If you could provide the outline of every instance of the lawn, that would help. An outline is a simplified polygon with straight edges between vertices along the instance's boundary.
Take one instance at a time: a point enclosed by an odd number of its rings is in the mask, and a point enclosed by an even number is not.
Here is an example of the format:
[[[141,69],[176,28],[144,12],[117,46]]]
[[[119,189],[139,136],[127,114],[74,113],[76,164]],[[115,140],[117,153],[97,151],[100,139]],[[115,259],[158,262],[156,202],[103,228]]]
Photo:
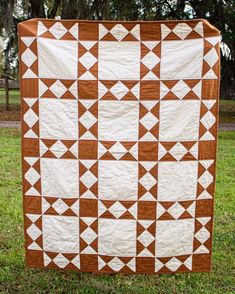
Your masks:
[[[5,92],[3,88],[0,88],[0,121],[16,121],[20,120],[20,105],[19,90],[10,90],[9,93],[10,110],[8,111],[5,110]]]
[[[220,102],[219,121],[222,123],[235,123],[235,101],[229,100],[220,100]]]
[[[0,293],[98,293],[133,293],[137,294],[152,293],[201,293],[206,294],[213,293],[235,293],[235,178],[235,132],[220,132],[219,137],[219,146],[218,169],[216,198],[215,215],[213,269],[211,274],[197,274],[157,275],[99,275],[95,274],[33,269],[26,268],[24,264],[22,213],[21,179],[20,166],[20,131],[15,129],[0,129],[0,171],[1,179],[0,184],[1,188],[0,193]]]
[[[20,106],[19,91],[17,90],[11,90],[10,93],[10,111],[6,111],[4,103],[5,103],[4,93],[4,89],[0,88],[0,121],[15,121],[20,120]],[[220,123],[235,123],[235,101],[229,100],[220,100]]]

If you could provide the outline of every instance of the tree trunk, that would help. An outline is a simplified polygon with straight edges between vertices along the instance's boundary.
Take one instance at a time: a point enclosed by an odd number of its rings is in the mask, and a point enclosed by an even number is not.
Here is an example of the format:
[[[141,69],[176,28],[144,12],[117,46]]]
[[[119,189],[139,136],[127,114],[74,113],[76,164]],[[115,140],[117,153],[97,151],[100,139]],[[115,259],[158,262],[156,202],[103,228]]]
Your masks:
[[[6,110],[9,110],[9,47],[10,49],[9,45],[9,41],[6,48],[4,51],[4,58],[5,56],[4,65],[4,70],[3,74],[4,72],[5,84],[5,92]]]
[[[35,18],[39,17],[40,18],[44,18],[46,17],[45,13],[44,4],[44,0],[29,0],[30,8],[31,8],[30,11],[30,18]]]
[[[7,112],[9,109],[9,79],[7,73],[5,76],[5,94],[6,108]]]
[[[61,2],[61,0],[54,0],[53,5],[51,9],[48,14],[48,18],[52,18],[54,19],[56,15],[58,8]]]

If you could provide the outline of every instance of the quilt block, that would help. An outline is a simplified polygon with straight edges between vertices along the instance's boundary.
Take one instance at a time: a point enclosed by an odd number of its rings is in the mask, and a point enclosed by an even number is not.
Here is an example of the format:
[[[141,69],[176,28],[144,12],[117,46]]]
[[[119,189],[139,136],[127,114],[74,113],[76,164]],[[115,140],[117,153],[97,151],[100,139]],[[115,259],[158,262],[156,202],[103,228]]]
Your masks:
[[[35,267],[107,273],[153,273],[210,272],[211,264],[213,213],[213,202],[215,186],[215,171],[220,64],[219,49],[220,38],[218,30],[203,20],[146,22],[123,22],[33,19],[19,24],[20,75],[21,81],[23,191],[26,261],[28,266]]]

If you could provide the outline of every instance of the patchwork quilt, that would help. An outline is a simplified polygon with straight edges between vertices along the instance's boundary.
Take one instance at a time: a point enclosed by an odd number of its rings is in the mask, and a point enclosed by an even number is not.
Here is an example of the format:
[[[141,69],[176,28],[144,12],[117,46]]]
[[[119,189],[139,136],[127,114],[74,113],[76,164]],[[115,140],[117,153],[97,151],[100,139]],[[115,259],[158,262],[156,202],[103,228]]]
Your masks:
[[[145,22],[123,22],[33,19],[19,24],[20,76],[21,82],[22,125],[23,206],[24,210],[26,261],[28,266],[35,267],[107,273],[158,273],[199,272],[210,272],[211,264],[213,213],[213,201],[215,185],[215,171],[219,85],[219,45],[220,40],[219,31],[204,20]]]

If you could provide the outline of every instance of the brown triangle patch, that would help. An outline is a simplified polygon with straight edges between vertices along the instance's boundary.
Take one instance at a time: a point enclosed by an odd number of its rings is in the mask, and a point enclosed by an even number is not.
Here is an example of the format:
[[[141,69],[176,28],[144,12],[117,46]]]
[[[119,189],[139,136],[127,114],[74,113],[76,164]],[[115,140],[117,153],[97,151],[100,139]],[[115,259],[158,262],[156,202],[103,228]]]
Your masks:
[[[180,219],[185,219],[192,218],[192,215],[187,212],[186,210],[179,218]]]
[[[118,100],[118,98],[113,95],[109,90],[107,93],[102,96],[101,100]]]
[[[87,72],[87,69],[80,63],[79,62],[78,73],[78,77],[82,76],[83,74]]]
[[[98,238],[96,238],[90,245],[91,249],[92,247],[97,253],[98,249]]]
[[[199,134],[199,140],[207,131],[207,130],[202,123],[200,123]]]
[[[106,152],[100,159],[101,160],[116,160],[116,159],[110,152]]]
[[[203,226],[198,220],[195,220],[195,235]]]
[[[35,39],[30,45],[29,47],[32,52],[37,56],[38,56],[38,51],[37,47],[38,47],[37,43],[37,39]]]
[[[85,127],[80,123],[79,126],[79,131],[80,137],[86,133],[87,132],[87,128]]]
[[[53,153],[49,150],[47,151],[43,154],[44,159],[45,158],[57,158],[57,155],[56,157],[54,153]]]
[[[98,180],[92,187],[91,186],[89,190],[97,197],[98,193]]]
[[[142,43],[141,44],[141,59],[148,53],[150,52],[150,49]]]
[[[140,72],[141,78],[142,80],[145,76],[146,75],[151,71],[141,62],[140,65]]]
[[[123,100],[127,100],[125,101],[132,100],[138,100],[136,96],[130,91],[121,99]]]
[[[79,45],[79,58],[81,58],[84,54],[88,52],[88,51],[80,42]]]
[[[124,41],[139,41],[130,33],[129,33],[121,40]]]
[[[161,159],[161,161],[177,161],[170,153],[166,153]]]
[[[88,189],[80,180],[79,185],[80,195],[82,196]]]
[[[34,188],[41,194],[41,180],[40,179],[34,184]]]
[[[127,153],[119,159],[124,160],[135,160],[137,159],[133,157],[130,153]]]
[[[147,191],[139,182],[138,189],[138,198],[140,199]]]
[[[159,42],[152,50],[153,54],[154,52],[159,58],[161,55],[161,42]]]
[[[41,234],[35,241],[35,243],[37,243],[42,249],[43,247],[43,239]]]
[[[203,37],[199,34],[194,30],[190,32],[185,39],[196,39],[201,38]]]
[[[134,217],[129,211],[125,211],[127,212],[123,212],[125,213],[121,215],[120,218],[127,219],[133,219]]]
[[[161,205],[167,210],[175,203],[172,202],[160,202]]]
[[[46,251],[45,253],[52,259],[54,259],[58,254],[59,253],[50,252]]]
[[[155,236],[156,230],[156,226],[154,221],[147,229],[149,233],[150,232],[153,236]]]
[[[55,96],[55,95],[52,91],[51,93],[51,89],[50,91],[49,89],[45,91],[41,97],[44,98],[57,98],[57,96]]]
[[[181,38],[176,35],[173,31],[171,31],[164,40],[181,40]]]
[[[139,119],[142,119],[149,111],[141,102],[140,104]]]
[[[170,213],[166,212],[164,213],[157,219],[162,220],[174,220],[175,219]]]
[[[80,251],[84,250],[88,245],[82,238],[80,235]]]
[[[204,55],[206,55],[213,47],[213,45],[205,39],[204,40]]]
[[[37,77],[38,75],[38,60],[36,60],[30,67],[30,68],[32,71],[33,72],[34,72]]]
[[[98,42],[97,42],[90,48],[89,52],[96,58],[98,58]]]
[[[117,41],[117,39],[109,32],[99,41]]]
[[[78,267],[77,269],[77,266],[76,266],[70,262],[68,265],[66,265],[64,269],[67,270],[72,270],[77,271]]]
[[[68,150],[68,151],[63,154],[60,158],[63,159],[76,159],[77,158],[72,152]]]
[[[142,138],[147,132],[148,134],[148,131],[140,122],[139,125],[139,138]]]
[[[75,140],[61,140],[62,143],[69,149],[78,141]]]
[[[70,32],[66,32],[60,39],[61,40],[75,40],[76,41],[77,40]]]
[[[47,31],[41,35],[40,36],[41,38],[45,38],[56,39],[52,33],[49,32],[51,31]]]
[[[206,61],[203,60],[202,77],[203,76],[211,69],[211,68]]]
[[[87,172],[88,169],[83,165],[81,161],[80,160],[79,167],[79,171],[80,177],[86,172]]]
[[[58,215],[58,214],[54,208],[52,207],[51,207],[45,212],[49,215]]]
[[[66,99],[74,99],[75,98],[71,92],[70,91],[66,91],[61,97],[61,98]]]
[[[96,62],[89,70],[92,75],[94,75],[94,77],[98,78],[98,62]]]
[[[155,239],[151,244],[147,246],[147,248],[154,256],[155,254]]]
[[[162,82],[167,88],[171,90],[178,82],[178,80],[168,80],[166,81],[162,81]]]
[[[141,253],[145,248],[145,247],[141,242],[137,240],[137,254]]]
[[[155,184],[149,191],[155,199],[156,197],[157,199],[157,185]]]
[[[80,227],[80,233],[82,233],[86,228],[87,230],[88,226],[80,217],[80,225],[79,223]]]
[[[202,245],[200,241],[199,242],[197,238],[194,238],[193,249],[195,251]]]
[[[160,78],[160,63],[156,64],[158,65],[155,65],[154,69],[153,67],[151,71],[159,78]]]
[[[63,216],[76,216],[76,215],[69,207],[63,214]]]
[[[195,93],[195,92],[191,90],[191,91],[188,92],[184,97],[184,99],[188,99],[193,100],[193,99],[197,100],[195,99],[200,99]]]

